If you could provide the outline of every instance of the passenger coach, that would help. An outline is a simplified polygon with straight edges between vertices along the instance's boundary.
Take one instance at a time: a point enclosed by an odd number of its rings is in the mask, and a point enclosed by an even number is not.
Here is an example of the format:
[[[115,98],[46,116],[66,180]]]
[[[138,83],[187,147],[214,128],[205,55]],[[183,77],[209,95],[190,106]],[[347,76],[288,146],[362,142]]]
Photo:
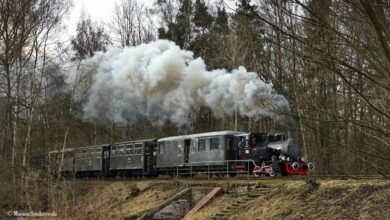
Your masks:
[[[104,154],[105,160],[109,160],[104,165],[103,169],[112,177],[119,176],[135,177],[144,176],[156,176],[158,175],[156,167],[156,158],[157,144],[156,139],[151,139],[147,140],[143,140],[133,141],[118,143],[111,145],[111,149],[105,149]]]
[[[231,131],[219,131],[217,132],[212,132],[188,135],[168,137],[166,138],[158,139],[157,167],[161,174],[175,175],[178,170],[188,170],[190,169],[195,172],[213,170],[226,171],[227,169],[225,160],[236,160],[234,144],[235,135],[244,134],[243,132]]]

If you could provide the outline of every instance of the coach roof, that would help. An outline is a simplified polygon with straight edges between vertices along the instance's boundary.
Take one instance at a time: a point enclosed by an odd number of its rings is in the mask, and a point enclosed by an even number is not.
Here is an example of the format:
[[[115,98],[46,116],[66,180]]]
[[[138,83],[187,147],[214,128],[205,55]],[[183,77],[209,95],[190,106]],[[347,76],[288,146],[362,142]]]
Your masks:
[[[158,139],[158,142],[175,140],[182,139],[187,139],[203,137],[221,136],[226,135],[231,135],[244,134],[247,132],[231,131],[218,131],[214,132],[211,132],[194,134],[177,136],[173,136],[164,138]]]

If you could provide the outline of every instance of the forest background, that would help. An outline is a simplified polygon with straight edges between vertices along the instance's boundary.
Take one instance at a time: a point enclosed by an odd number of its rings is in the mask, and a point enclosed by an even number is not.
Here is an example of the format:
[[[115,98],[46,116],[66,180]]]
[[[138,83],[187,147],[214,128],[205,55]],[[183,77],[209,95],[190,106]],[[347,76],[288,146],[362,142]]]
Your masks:
[[[201,0],[158,0],[150,7],[137,0],[122,0],[117,3],[111,20],[104,23],[95,22],[85,13],[81,14],[75,37],[64,41],[64,20],[73,4],[68,0],[0,0],[0,186],[0,211],[35,206],[50,206],[50,198],[55,192],[38,194],[44,197],[34,197],[38,188],[50,183],[36,179],[51,179],[41,169],[46,166],[49,151],[58,149],[181,134],[225,130],[235,130],[261,132],[279,132],[294,131],[301,146],[303,157],[316,165],[315,173],[325,175],[352,174],[389,176],[390,164],[390,30],[390,6],[388,1],[382,0],[274,0],[239,0],[233,9],[222,2],[207,4]],[[150,42],[158,39],[169,39],[184,49],[193,51],[195,57],[202,57],[209,69],[224,68],[230,70],[244,65],[249,71],[258,73],[259,79],[272,84],[276,93],[284,95],[289,103],[295,123],[289,126],[279,123],[268,117],[257,120],[235,114],[220,118],[215,116],[209,108],[201,106],[190,113],[191,125],[184,128],[168,121],[159,127],[143,116],[131,123],[100,123],[83,119],[82,110],[88,96],[96,66],[87,66],[83,61],[92,57],[98,51],[105,51],[111,47],[128,47]],[[69,75],[73,76],[71,84],[68,79]]]

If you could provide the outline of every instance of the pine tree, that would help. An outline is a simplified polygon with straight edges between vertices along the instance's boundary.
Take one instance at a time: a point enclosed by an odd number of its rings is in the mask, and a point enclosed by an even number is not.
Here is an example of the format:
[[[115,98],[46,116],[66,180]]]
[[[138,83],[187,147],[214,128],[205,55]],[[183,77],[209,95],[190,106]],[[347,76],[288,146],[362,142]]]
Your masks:
[[[106,47],[109,43],[109,38],[102,27],[93,24],[90,18],[85,18],[83,16],[77,25],[77,32],[76,36],[71,41],[72,47],[75,52],[75,57],[72,59],[80,59],[78,60],[84,59],[88,57],[92,57],[96,51],[105,51]]]
[[[203,0],[196,0],[195,4],[194,21],[195,26],[201,29],[201,32],[204,33],[206,29],[208,29],[210,28],[212,24],[214,19],[213,18],[208,11],[208,8]]]
[[[225,7],[218,7],[217,12],[217,16],[215,19],[214,25],[213,28],[216,32],[220,32],[225,33],[229,32],[228,17]]]
[[[166,24],[168,29],[162,27],[158,29],[158,34],[160,39],[167,39],[173,41],[182,48],[188,48],[190,44],[192,36],[192,31],[193,9],[192,0],[179,0],[179,7],[178,12],[175,18],[175,20],[171,13],[172,19],[166,20]],[[161,0],[157,4],[168,4]]]
[[[180,46],[182,48],[188,48],[191,40],[192,34],[192,30],[191,25],[192,27],[193,8],[192,1],[190,0],[180,0],[180,5],[178,13],[176,17],[177,27],[177,42]]]

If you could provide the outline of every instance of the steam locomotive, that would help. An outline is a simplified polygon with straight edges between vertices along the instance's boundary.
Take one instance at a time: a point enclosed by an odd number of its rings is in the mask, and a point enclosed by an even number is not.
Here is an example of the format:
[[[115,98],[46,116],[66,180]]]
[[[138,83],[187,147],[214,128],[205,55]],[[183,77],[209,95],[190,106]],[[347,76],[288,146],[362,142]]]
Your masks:
[[[192,175],[199,173],[234,176],[238,173],[243,172],[252,173],[257,176],[264,174],[269,176],[282,175],[305,175],[313,168],[313,164],[302,161],[298,144],[292,138],[288,138],[283,134],[252,133],[233,131],[219,131],[204,133],[169,137],[158,139],[152,139],[122,142],[118,143],[67,149],[63,151],[50,151],[49,157],[54,170],[60,170],[61,175],[65,177],[114,177],[118,176],[125,177],[156,177],[160,175],[174,176],[179,174]]]

